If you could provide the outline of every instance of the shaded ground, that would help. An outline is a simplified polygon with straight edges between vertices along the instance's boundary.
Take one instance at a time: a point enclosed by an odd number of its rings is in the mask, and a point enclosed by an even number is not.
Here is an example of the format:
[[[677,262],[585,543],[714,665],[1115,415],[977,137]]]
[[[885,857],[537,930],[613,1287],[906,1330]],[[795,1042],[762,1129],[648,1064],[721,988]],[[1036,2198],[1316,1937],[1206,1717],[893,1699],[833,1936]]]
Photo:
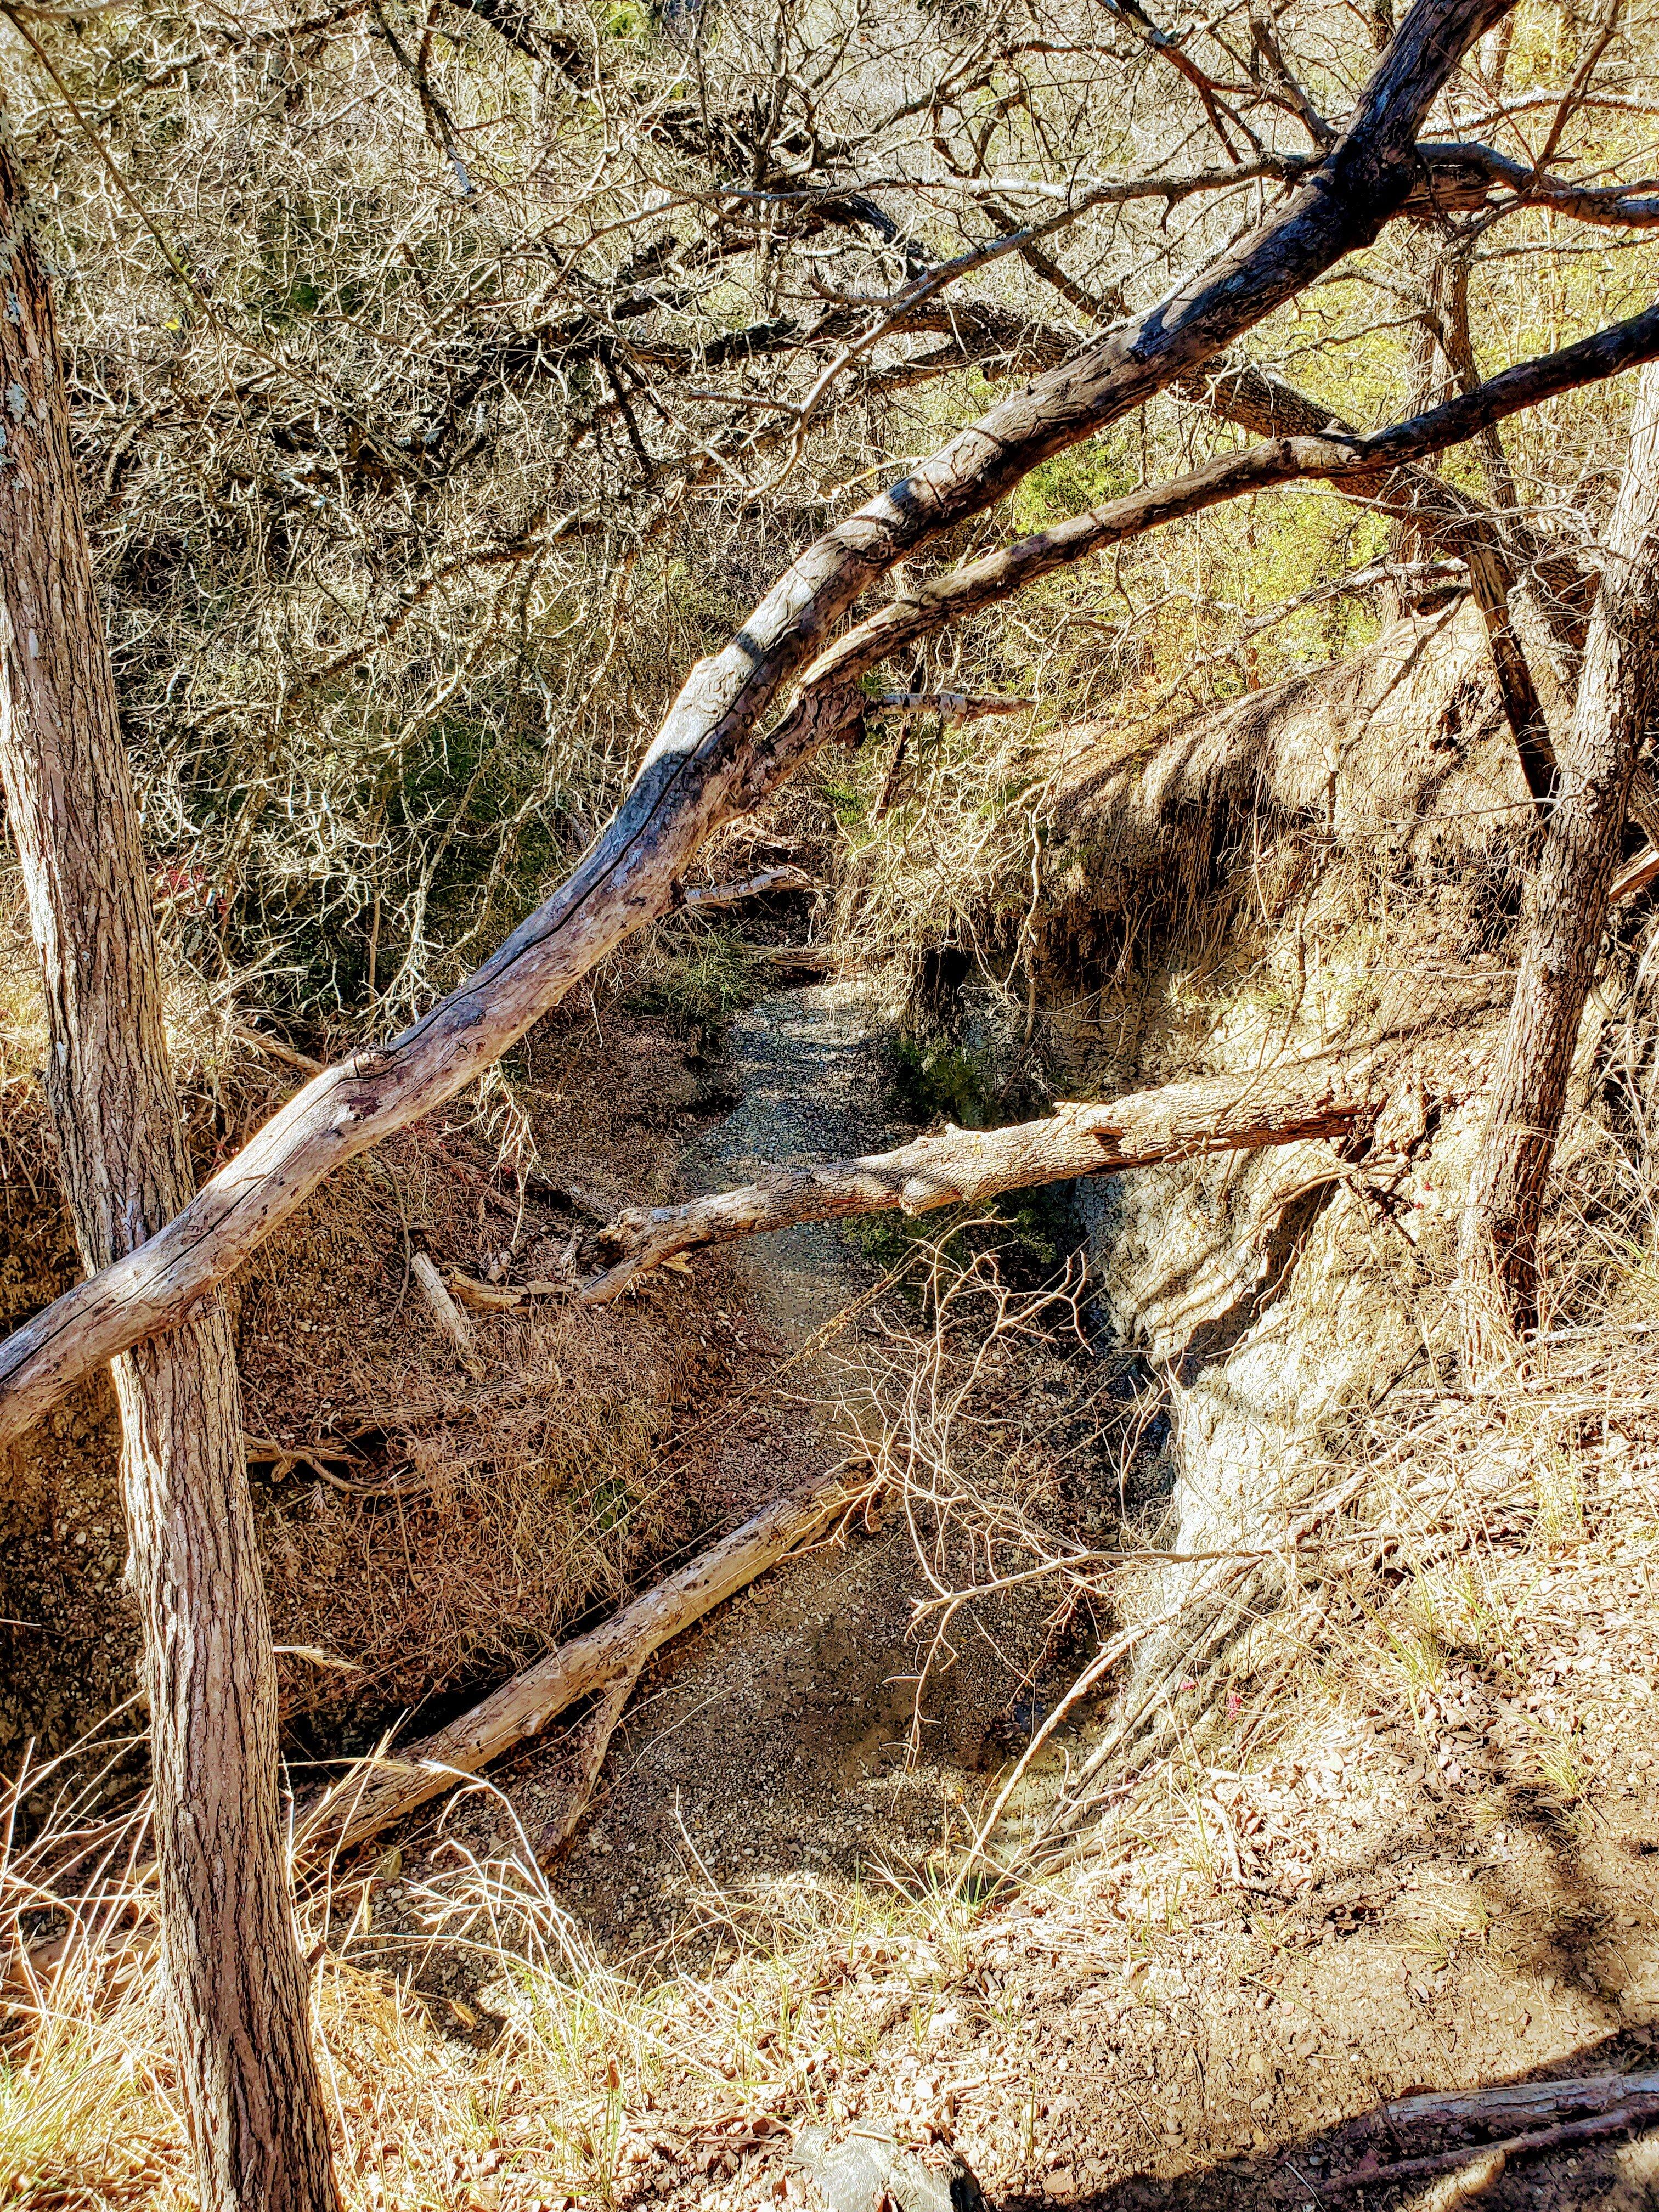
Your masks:
[[[615,1740],[599,1801],[554,1879],[556,1895],[650,1986],[690,1966],[705,1999],[678,2002],[647,2074],[623,2094],[615,2199],[744,2211],[818,2198],[789,2160],[791,2131],[807,2122],[952,2139],[1004,2208],[1437,2203],[1428,2186],[1329,2190],[1370,2149],[1382,2160],[1436,2150],[1445,2136],[1394,2142],[1365,2121],[1384,2101],[1421,2088],[1475,2087],[1534,2075],[1651,2069],[1659,2002],[1659,1799],[1647,1735],[1656,1653],[1647,1593],[1655,1533],[1639,1516],[1625,1547],[1575,1556],[1544,1583],[1498,1675],[1454,1668],[1417,1715],[1337,1713],[1321,1747],[1292,1749],[1234,1790],[1224,1746],[1169,1784],[1199,1814],[1031,1890],[927,1905],[928,1886],[1007,1753],[1006,1718],[1042,1656],[1037,1613],[981,1623],[924,1697],[917,1741],[912,1607],[922,1587],[902,1526],[872,1531],[772,1575],[661,1656]],[[763,1162],[845,1152],[886,1141],[878,1056],[846,999],[818,991],[781,994],[735,1024],[727,1069],[742,1103],[691,1148],[685,1172],[708,1185],[744,1177]],[[837,1448],[804,1367],[793,1412],[776,1397],[777,1364],[868,1283],[871,1271],[836,1231],[815,1227],[741,1252],[719,1322],[753,1378],[755,1416],[732,1424],[725,1469],[734,1509],[817,1469]],[[1486,2198],[1498,2207],[1659,2205],[1659,2142],[1622,2139],[1517,2160]],[[896,1882],[910,1898],[902,1936],[846,1936],[848,1902]],[[510,1825],[482,1802],[450,1814],[447,1830],[479,1851],[511,1849]],[[485,2043],[499,2027],[477,1977],[434,1954],[425,1986],[467,1990]],[[543,1753],[532,1752],[497,1778],[532,1828]],[[1580,1772],[1546,1782],[1532,1744],[1577,1742]],[[830,1932],[801,1936],[816,1910]]]
[[[916,1705],[915,1600],[926,1591],[902,1522],[867,1529],[773,1574],[659,1657],[614,1740],[599,1801],[550,1881],[553,1899],[625,1973],[632,2012],[589,2024],[579,2057],[612,2136],[581,2154],[597,2179],[569,2196],[573,2099],[526,2087],[556,2029],[494,1953],[422,1938],[420,1885],[441,1882],[461,1844],[483,1862],[512,1858],[558,1763],[538,1747],[345,1873],[342,1892],[363,1914],[356,1966],[412,1974],[440,2030],[421,2057],[468,2118],[448,2180],[413,2170],[390,2128],[375,2136],[384,2203],[471,2212],[652,2203],[731,2212],[817,2201],[789,2156],[798,2130],[892,2128],[918,2145],[951,2136],[1003,2209],[1447,2206],[1429,2187],[1332,2186],[1360,2160],[1432,2154],[1447,2139],[1376,2126],[1378,2106],[1410,2092],[1659,2065],[1659,1770],[1650,1746],[1659,1661],[1654,1468],[1608,1406],[1577,1517],[1543,1540],[1517,1515],[1512,1537],[1525,1603],[1404,1693],[1342,1672],[1341,1630],[1328,1620],[1306,1662],[1323,1684],[1308,1712],[1247,1681],[1229,1733],[1176,1759],[1102,1850],[1038,1884],[977,1896],[954,1889],[963,1838],[994,1785],[1047,1649],[1042,1605],[978,1614]],[[532,1069],[544,1159],[615,1195],[738,1180],[763,1162],[848,1152],[889,1141],[882,1054],[853,999],[821,990],[780,994],[738,1020],[720,1064],[650,1026],[562,1033],[557,1064]],[[635,1389],[651,1344],[678,1347],[651,1390],[658,1530],[690,1548],[841,1455],[830,1358],[789,1359],[873,1282],[875,1270],[836,1230],[818,1228],[698,1261],[694,1277],[655,1281],[599,1346]],[[1659,2206],[1659,2140],[1650,2134],[1517,2160],[1486,2194],[1494,2207]],[[288,1297],[282,1326],[325,1340],[303,1370],[255,1367],[252,1389],[305,1426],[325,1419],[353,1347],[339,1308],[343,1249],[331,1306]],[[367,1574],[396,1576],[398,1517],[380,1504],[337,1516],[346,1534],[330,1636],[370,1626]],[[512,1223],[484,1194],[420,1218],[444,1258],[481,1272]],[[514,1263],[540,1266],[564,1231],[552,1203],[527,1216]],[[459,1389],[443,1419],[463,1441],[477,1427]],[[373,1291],[395,1313],[397,1269]],[[281,1299],[281,1265],[252,1295]]]
[[[613,1742],[601,1794],[561,1872],[561,1890],[614,1949],[666,1935],[706,1879],[726,1885],[816,1868],[848,1880],[889,1865],[915,1869],[962,1833],[962,1806],[996,1751],[989,1743],[1044,1652],[1045,1608],[1036,1597],[983,1608],[948,1665],[930,1671],[917,1708],[923,1652],[913,1615],[927,1592],[904,1526],[866,1526],[769,1576],[661,1655],[644,1680]],[[737,1509],[761,1504],[842,1459],[860,1415],[813,1344],[877,1277],[836,1224],[808,1224],[733,1250],[728,1262],[748,1296],[748,1313],[718,1308],[714,1324],[749,1358],[755,1391],[747,1412],[724,1417],[720,1488]],[[885,1052],[855,988],[830,985],[771,994],[732,1023],[725,1066],[740,1103],[688,1149],[680,1172],[691,1187],[720,1188],[780,1164],[878,1148],[898,1139],[887,1115]],[[544,1767],[556,1776],[557,1752],[531,1750],[499,1778],[533,1820],[541,1807]],[[499,1814],[458,1814],[450,1829],[476,1844],[507,1841]]]

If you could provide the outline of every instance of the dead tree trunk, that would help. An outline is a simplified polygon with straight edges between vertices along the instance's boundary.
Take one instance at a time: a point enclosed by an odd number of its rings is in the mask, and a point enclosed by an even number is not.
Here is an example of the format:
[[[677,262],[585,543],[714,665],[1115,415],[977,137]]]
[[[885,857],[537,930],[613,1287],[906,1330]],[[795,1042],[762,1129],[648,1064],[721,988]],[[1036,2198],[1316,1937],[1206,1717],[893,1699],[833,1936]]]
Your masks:
[[[212,2212],[325,2212],[336,2203],[329,2142],[310,2038],[307,1991],[290,1913],[277,1798],[276,1680],[241,1442],[240,1395],[228,1314],[216,1291],[173,1334],[140,1346],[112,1364],[123,1425],[125,1488],[150,1716],[164,1972],[184,2081],[200,2203]],[[132,1250],[185,1203],[191,1190],[166,1049],[155,942],[136,808],[75,480],[55,324],[16,173],[0,137],[0,383],[9,395],[0,462],[0,767],[43,968],[50,1043],[46,1088],[66,1190],[84,1266],[100,1270]]]
[[[1252,1150],[1350,1133],[1375,1097],[1369,1062],[1337,1068],[1327,1061],[1254,1079],[1227,1077],[1171,1085],[1098,1104],[1062,1104],[1050,1118],[981,1133],[948,1128],[885,1154],[865,1156],[781,1172],[772,1180],[672,1206],[630,1209],[599,1233],[599,1247],[618,1256],[583,1286],[585,1300],[603,1303],[681,1252],[806,1222],[893,1209],[913,1215],[954,1204],[981,1202],[1002,1192],[1230,1151]]]
[[[1539,1232],[1543,1194],[1563,1113],[1574,1049],[1594,974],[1638,750],[1659,694],[1659,366],[1648,366],[1638,386],[1626,466],[1607,540],[1606,563],[1590,626],[1571,731],[1540,856],[1528,885],[1520,967],[1488,1120],[1471,1182],[1460,1237],[1465,1356],[1472,1375],[1490,1375],[1509,1363],[1517,1334],[1536,1325]]]

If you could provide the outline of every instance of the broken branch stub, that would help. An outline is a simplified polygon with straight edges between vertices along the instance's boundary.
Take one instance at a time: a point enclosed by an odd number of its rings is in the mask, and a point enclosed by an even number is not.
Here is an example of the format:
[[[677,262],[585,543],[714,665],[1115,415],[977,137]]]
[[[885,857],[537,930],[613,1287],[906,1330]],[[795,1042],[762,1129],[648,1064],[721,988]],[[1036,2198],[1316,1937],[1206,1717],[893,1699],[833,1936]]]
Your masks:
[[[893,1209],[912,1215],[959,1203],[979,1203],[1005,1192],[1223,1152],[1255,1149],[1347,1133],[1373,1102],[1367,1061],[1335,1071],[1326,1062],[1248,1081],[1233,1077],[1172,1085],[1097,1105],[1062,1104],[1049,1119],[981,1133],[948,1127],[892,1152],[779,1172],[769,1181],[672,1206],[629,1208],[599,1233],[599,1243],[617,1258],[581,1287],[584,1302],[602,1304],[641,1276],[690,1249],[812,1221]]]
[[[437,1322],[471,1376],[477,1380],[483,1371],[471,1328],[449,1292],[428,1254],[416,1251],[411,1256],[411,1271]]]

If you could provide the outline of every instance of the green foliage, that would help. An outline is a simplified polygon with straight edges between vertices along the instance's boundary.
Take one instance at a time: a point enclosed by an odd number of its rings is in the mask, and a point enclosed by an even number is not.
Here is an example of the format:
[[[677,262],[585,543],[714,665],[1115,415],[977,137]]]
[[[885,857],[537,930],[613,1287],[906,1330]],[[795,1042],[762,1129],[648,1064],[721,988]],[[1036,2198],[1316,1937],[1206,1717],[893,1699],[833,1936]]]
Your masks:
[[[821,781],[819,788],[838,825],[846,830],[855,830],[865,823],[868,811],[868,798],[855,781],[840,781],[826,777]]]
[[[659,950],[643,970],[637,986],[626,1002],[630,1012],[665,1018],[681,1034],[720,1023],[756,1000],[764,988],[765,969],[755,951],[736,930],[711,928],[696,935],[688,944]]]
[[[989,1125],[988,1071],[978,1055],[947,1042],[925,1043],[910,1037],[901,1037],[894,1048],[890,1080],[890,1101],[893,1112],[908,1121],[924,1123],[942,1118],[958,1127],[980,1129]]]
[[[1013,519],[1020,530],[1036,531],[1061,519],[1125,495],[1133,488],[1139,475],[1127,439],[1121,431],[1071,448],[1039,465],[1019,483],[1013,498]]]

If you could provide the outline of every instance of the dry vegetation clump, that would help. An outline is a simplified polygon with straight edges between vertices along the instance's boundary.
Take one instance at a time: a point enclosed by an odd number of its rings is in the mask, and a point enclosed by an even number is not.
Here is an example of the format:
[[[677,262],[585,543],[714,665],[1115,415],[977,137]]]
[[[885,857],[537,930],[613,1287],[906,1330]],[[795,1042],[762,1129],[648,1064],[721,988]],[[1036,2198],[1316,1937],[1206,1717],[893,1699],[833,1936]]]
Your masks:
[[[1097,2151],[1103,2180],[1232,2156],[1424,2080],[1423,2052],[1388,2059],[1336,2027],[1345,2002],[1444,2005],[1469,2041],[1464,1990],[1520,1991],[1511,2036],[1583,2033],[1571,2007],[1584,1945],[1616,1980],[1616,1905],[1556,1890],[1539,1869],[1601,1863],[1596,1838],[1653,1788],[1645,1724],[1659,1660],[1646,1593],[1659,1558],[1659,1407],[1622,1304],[1542,1353],[1527,1382],[1501,1405],[1415,1378],[1328,1457],[1322,1488],[1343,1504],[1294,1554],[1294,1586],[1224,1658],[1218,1698],[1193,1676],[1168,1686],[1173,1734],[1139,1774],[1103,1775],[1085,1821],[1055,1831],[1054,1793],[1080,1790],[1091,1736],[1074,1710],[1006,1805],[984,1857],[963,1844],[923,1870],[849,1882],[804,1873],[723,1891],[680,1837],[690,1901],[678,1928],[636,1954],[602,1953],[566,1911],[501,1798],[507,1847],[488,1860],[439,1839],[412,1875],[397,1847],[329,1869],[301,1893],[348,2204],[500,2212],[655,2199],[721,2207],[800,2199],[788,2147],[808,2125],[896,2124],[918,2142],[948,2132],[989,2187],[1015,2190]],[[69,1800],[3,1867],[8,1967],[0,2155],[22,2205],[185,2204],[189,2185],[147,1953],[152,1933],[141,1816],[124,1826]],[[971,1467],[974,1360],[961,1342],[942,1368],[950,1407],[954,1463]],[[1031,1471],[1048,1448],[1050,1491],[1014,1486],[1037,1522],[1070,1474],[1062,1425],[1023,1437]],[[1085,1563],[1100,1606],[1130,1617],[1137,1567],[1102,1545]],[[1161,2084],[1150,2144],[1114,2088],[1119,2057]],[[978,1558],[1006,1565],[1023,1540],[1002,1500]],[[407,1984],[434,1956],[459,1966],[450,1998],[417,1997]],[[919,1527],[939,1510],[940,1458],[914,1486]],[[1002,1796],[1007,1771],[986,1778],[981,1816]],[[1184,2074],[1180,2052],[1194,2038],[1205,2067]],[[913,1424],[893,1441],[917,1468]],[[1071,1364],[1038,1346],[1045,1374]]]
[[[702,1455],[668,1449],[680,1413],[693,1399],[711,1416],[739,1378],[703,1322],[720,1284],[681,1287],[672,1317],[649,1298],[600,1320],[553,1297],[472,1319],[483,1378],[472,1380],[437,1327],[410,1271],[416,1250],[474,1279],[563,1280],[577,1228],[670,1173],[677,1140],[724,1096],[702,1052],[731,1007],[707,982],[749,972],[713,931],[687,924],[664,930],[659,950],[614,963],[586,1009],[554,1024],[467,1102],[349,1168],[258,1256],[234,1288],[234,1310],[258,1519],[294,1753],[361,1748],[428,1698],[522,1664],[587,1607],[615,1602],[633,1581],[725,1510]],[[121,1577],[125,1550],[112,1402],[100,1382],[52,1418],[15,1461],[5,1492],[4,1634],[14,1647],[0,1728],[19,1753],[32,1738],[59,1749],[128,1687],[136,1629]],[[21,935],[12,950],[3,1093],[4,1294],[20,1319],[73,1281],[79,1267],[52,1168],[39,1079],[39,988]],[[169,1038],[192,1155],[205,1173],[271,1109],[290,1048],[249,1026],[240,1002],[175,961],[168,984]],[[629,994],[689,1003],[702,988],[697,1022],[622,1011]],[[590,1079],[608,1100],[608,1115],[586,1105]],[[41,1666],[42,1635],[63,1661]]]
[[[684,1138],[725,1097],[701,1049],[730,1009],[714,987],[748,969],[711,930],[679,934],[619,968],[595,1013],[550,1023],[476,1103],[405,1134],[349,1169],[244,1271],[238,1326],[249,1427],[270,1447],[256,1464],[283,1474],[259,1495],[277,1642],[320,1648],[356,1672],[283,1662],[289,1712],[331,1726],[349,1715],[353,1747],[427,1697],[514,1670],[591,1607],[608,1606],[726,1510],[712,1470],[724,1403],[745,1389],[749,1365],[727,1331],[711,1326],[725,1278],[669,1288],[603,1316],[548,1295],[510,1310],[469,1314],[482,1375],[469,1376],[427,1306],[411,1272],[412,1254],[482,1284],[568,1281],[574,1240],[623,1193],[660,1187]],[[699,1443],[677,1443],[693,1404]]]

